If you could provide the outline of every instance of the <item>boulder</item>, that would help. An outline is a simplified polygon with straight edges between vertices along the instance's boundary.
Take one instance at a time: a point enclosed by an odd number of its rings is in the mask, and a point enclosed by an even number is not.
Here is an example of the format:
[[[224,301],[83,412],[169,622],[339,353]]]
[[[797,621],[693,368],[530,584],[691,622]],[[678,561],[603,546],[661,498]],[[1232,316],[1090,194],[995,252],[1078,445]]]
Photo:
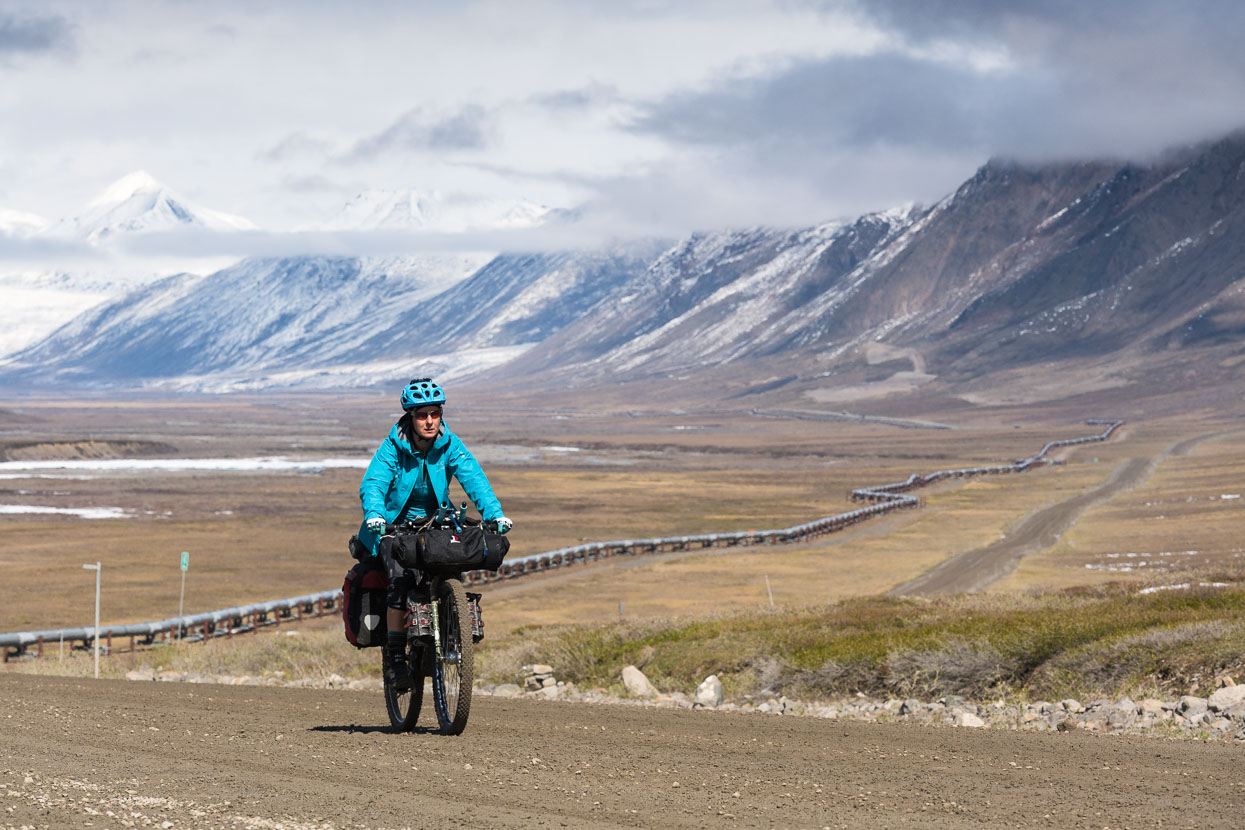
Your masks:
[[[517,697],[521,690],[517,684],[509,683],[504,683],[497,686],[493,691],[494,696],[507,697]]]
[[[1107,716],[1107,725],[1117,728],[1123,728],[1131,725],[1136,717],[1134,713],[1135,705],[1131,705],[1126,708],[1118,706],[1112,710],[1109,710]]]
[[[1208,700],[1208,707],[1212,710],[1218,712],[1226,710],[1237,704],[1245,701],[1245,684],[1225,686],[1212,694]]]
[[[910,698],[903,701],[899,709],[899,714],[905,716],[920,712],[924,709],[923,704],[919,699]]]
[[[1230,718],[1240,723],[1245,723],[1245,702],[1241,702],[1229,707],[1220,713],[1224,716]]]
[[[1085,712],[1085,708],[1078,700],[1069,698],[1062,700],[1060,704],[1064,710],[1070,713],[1077,714]]]
[[[627,692],[631,697],[648,698],[656,696],[657,692],[643,672],[632,664],[622,670],[622,681]]]
[[[723,687],[716,674],[710,674],[698,687],[694,699],[694,704],[702,707],[715,708],[723,703]]]
[[[1180,699],[1176,710],[1187,718],[1192,719],[1207,711],[1208,707],[1208,699],[1190,695],[1184,695]]]
[[[1146,698],[1139,703],[1137,709],[1138,714],[1146,715],[1147,714],[1160,718],[1164,710],[1164,703],[1160,700],[1153,698]]]
[[[957,712],[955,722],[957,726],[976,728],[981,728],[985,726],[985,721],[980,717],[970,712],[961,710]]]

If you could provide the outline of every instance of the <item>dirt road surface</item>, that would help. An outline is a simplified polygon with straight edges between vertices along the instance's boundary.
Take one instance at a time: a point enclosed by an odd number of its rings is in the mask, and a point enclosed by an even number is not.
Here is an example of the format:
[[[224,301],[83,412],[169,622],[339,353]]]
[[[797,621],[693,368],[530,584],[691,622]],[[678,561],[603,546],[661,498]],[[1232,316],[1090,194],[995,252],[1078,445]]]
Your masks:
[[[969,551],[945,561],[917,578],[895,588],[890,593],[896,595],[925,595],[939,593],[978,591],[1010,573],[1022,557],[1054,545],[1059,538],[1086,509],[1126,490],[1134,488],[1147,478],[1152,467],[1151,459],[1133,458],[1121,463],[1106,482],[1096,488],[1040,510],[1027,517],[1008,532],[1005,538],[988,546]]]
[[[864,827],[1237,828],[1245,807],[1245,781],[1239,745],[1156,739],[853,723],[807,718],[476,697],[467,734],[455,739],[428,732],[390,735],[378,693],[67,679],[0,673],[0,827],[192,828],[604,827]]]

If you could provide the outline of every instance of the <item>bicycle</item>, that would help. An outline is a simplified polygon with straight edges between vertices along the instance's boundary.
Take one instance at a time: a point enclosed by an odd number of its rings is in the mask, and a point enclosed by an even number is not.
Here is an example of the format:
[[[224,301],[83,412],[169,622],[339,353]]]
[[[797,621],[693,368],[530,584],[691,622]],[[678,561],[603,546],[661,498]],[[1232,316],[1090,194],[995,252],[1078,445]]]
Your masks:
[[[480,562],[459,563],[441,562],[423,567],[412,567],[397,553],[394,559],[418,576],[416,586],[408,590],[405,600],[404,625],[407,635],[405,655],[412,682],[410,690],[400,691],[390,683],[389,649],[382,649],[382,668],[386,706],[392,726],[396,731],[410,731],[415,727],[422,707],[425,679],[431,677],[434,708],[439,728],[443,734],[458,735],[465,729],[469,715],[474,677],[474,643],[484,638],[479,594],[466,592],[461,572],[481,568]],[[482,523],[451,511],[450,516],[397,526],[387,525],[385,532],[396,547],[403,547],[402,536],[413,539],[432,530],[467,537],[472,527],[495,534],[493,523]],[[420,546],[407,543],[412,551]]]

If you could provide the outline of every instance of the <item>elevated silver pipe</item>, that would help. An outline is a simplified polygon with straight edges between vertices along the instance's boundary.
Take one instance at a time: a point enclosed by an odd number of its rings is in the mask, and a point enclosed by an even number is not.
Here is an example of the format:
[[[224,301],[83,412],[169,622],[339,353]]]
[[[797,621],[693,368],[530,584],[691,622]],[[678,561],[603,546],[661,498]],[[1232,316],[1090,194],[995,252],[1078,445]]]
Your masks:
[[[664,547],[700,544],[706,547],[750,545],[800,541],[815,535],[821,535],[886,512],[919,507],[920,500],[904,492],[943,479],[1026,471],[1038,463],[1050,463],[1047,454],[1057,447],[1107,441],[1124,420],[1087,419],[1086,424],[1107,426],[1101,434],[1047,442],[1036,455],[1009,464],[936,471],[923,475],[914,473],[904,481],[855,489],[850,493],[853,500],[875,501],[874,504],[786,528],[755,531],[741,531],[586,543],[507,560],[495,575],[487,571],[471,571],[463,574],[468,584],[511,578],[530,572],[567,566],[573,562],[609,556],[662,552]],[[227,630],[234,630],[233,622],[244,628],[247,617],[270,618],[271,625],[279,614],[320,602],[335,606],[342,592],[334,590],[156,621],[99,627],[98,637],[141,636],[149,640],[164,632],[189,632],[207,626],[212,637],[221,622],[228,622]],[[91,627],[0,633],[0,649],[5,649],[5,661],[35,644],[64,641],[90,643],[96,635]]]

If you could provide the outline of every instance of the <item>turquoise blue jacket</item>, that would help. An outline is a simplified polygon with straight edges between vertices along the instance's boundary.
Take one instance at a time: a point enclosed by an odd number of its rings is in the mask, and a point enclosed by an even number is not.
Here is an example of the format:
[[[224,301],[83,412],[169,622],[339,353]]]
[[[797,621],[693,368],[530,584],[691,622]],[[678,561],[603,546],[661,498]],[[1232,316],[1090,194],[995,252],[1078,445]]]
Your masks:
[[[364,517],[358,536],[361,543],[377,555],[379,536],[367,530],[366,519],[378,516],[391,523],[396,519],[426,471],[438,505],[449,502],[449,481],[451,477],[457,478],[464,491],[474,504],[484,520],[495,520],[503,515],[502,508],[479,464],[457,436],[445,428],[425,455],[412,446],[402,434],[399,424],[395,425],[376,451],[362,479],[359,491]],[[412,505],[411,516],[424,515],[424,506]]]

